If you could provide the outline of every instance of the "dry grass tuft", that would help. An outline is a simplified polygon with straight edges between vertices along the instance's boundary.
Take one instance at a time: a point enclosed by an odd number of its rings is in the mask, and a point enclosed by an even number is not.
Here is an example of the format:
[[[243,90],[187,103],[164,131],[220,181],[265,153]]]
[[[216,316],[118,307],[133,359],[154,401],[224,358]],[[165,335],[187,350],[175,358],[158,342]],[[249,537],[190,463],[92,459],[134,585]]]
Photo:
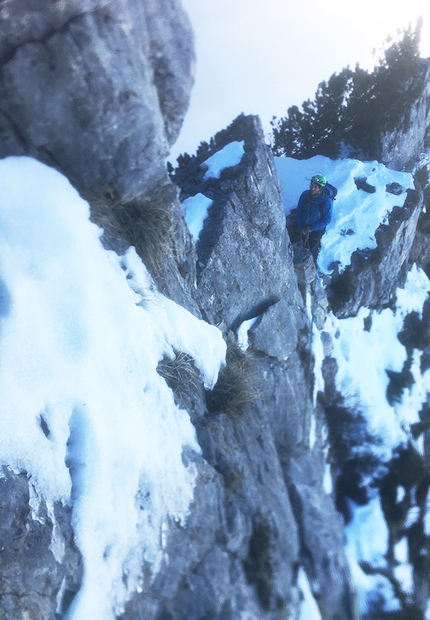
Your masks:
[[[108,193],[104,194],[98,194],[91,192],[87,192],[82,196],[90,204],[90,219],[104,231],[101,240],[105,248],[109,250],[113,250],[120,254],[124,252],[130,244],[126,238],[125,232],[118,219],[116,214],[117,210],[121,208],[120,202],[114,199],[113,195]]]
[[[126,204],[118,213],[119,219],[124,228],[128,233],[128,238],[151,273],[156,274],[162,273],[167,256],[171,256],[170,239],[170,233],[172,226],[172,221],[170,212],[166,205],[160,203],[155,200],[151,201],[137,198],[131,202]]]
[[[127,203],[123,203],[115,197],[113,191],[102,194],[87,193],[83,197],[89,202],[91,211],[91,220],[104,230],[101,240],[105,248],[115,251],[120,254],[124,253],[129,246],[134,246],[136,251],[152,274],[157,275],[162,274],[167,257],[171,255],[170,240],[172,225],[172,220],[169,208],[169,196],[161,188],[160,192],[150,197],[139,196]]]
[[[177,352],[175,358],[171,359],[165,356],[159,363],[157,367],[158,374],[164,378],[167,384],[177,397],[182,399],[188,394],[190,390],[197,389],[200,383],[198,370],[196,368],[192,357],[182,352]]]
[[[212,391],[208,391],[206,397],[207,406],[210,413],[226,413],[234,417],[241,415],[244,406],[253,402],[259,397],[254,387],[253,372],[253,368],[249,356],[240,349],[233,337],[229,337],[227,341],[226,364],[221,370],[219,374],[218,380]]]

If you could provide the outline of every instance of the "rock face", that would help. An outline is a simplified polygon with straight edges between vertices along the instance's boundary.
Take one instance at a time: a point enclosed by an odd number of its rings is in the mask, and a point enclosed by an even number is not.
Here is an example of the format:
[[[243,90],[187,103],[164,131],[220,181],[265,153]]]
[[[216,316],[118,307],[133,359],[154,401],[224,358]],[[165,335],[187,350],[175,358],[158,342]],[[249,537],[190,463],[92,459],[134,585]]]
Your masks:
[[[381,161],[388,167],[397,170],[401,170],[412,171],[420,155],[426,151],[430,145],[430,59],[422,60],[424,76],[423,81],[424,86],[423,91],[420,97],[410,108],[396,129],[381,136]]]
[[[312,362],[309,358],[310,326],[292,263],[292,250],[286,230],[280,189],[271,152],[265,144],[259,120],[255,117],[239,117],[228,129],[216,136],[215,152],[231,141],[243,141],[245,153],[240,164],[215,179],[203,180],[204,170],[199,165],[211,152],[192,160],[176,178],[188,198],[191,188],[214,199],[197,248],[198,269],[196,298],[204,316],[222,329],[229,344],[227,371],[232,374],[220,377],[219,395],[207,395],[193,418],[207,466],[219,475],[217,518],[212,517],[210,523],[216,534],[207,549],[191,547],[192,552],[179,555],[197,557],[170,600],[162,602],[162,618],[280,618],[296,613],[298,603],[297,568],[304,565],[326,618],[353,618],[352,595],[343,547],[343,524],[330,496],[323,489],[324,462],[324,442],[320,439],[311,446],[310,429],[314,423],[320,432],[323,423],[321,410],[315,412],[307,385]],[[237,350],[235,334],[242,322],[251,318],[257,319],[249,334],[250,345],[246,354]],[[241,373],[240,401],[235,403],[233,390],[224,398],[226,387],[222,382],[237,381],[238,365]],[[144,598],[132,602],[125,618],[141,613]],[[192,523],[201,508],[196,503]],[[243,372],[251,379],[243,384]]]
[[[379,308],[393,304],[396,287],[403,285],[407,272],[411,265],[410,258],[412,249],[415,244],[417,227],[423,205],[423,192],[417,189],[409,192],[404,206],[395,207],[391,213],[387,224],[381,224],[376,233],[377,248],[373,250],[357,251],[352,255],[351,264],[340,274],[335,274],[328,289],[328,293],[332,298],[332,309],[339,318],[345,318],[356,315],[360,307]]]
[[[81,190],[103,193],[108,189],[125,201],[154,187],[164,175],[164,162],[169,147],[177,138],[187,106],[191,87],[194,58],[192,34],[187,17],[177,0],[135,2],[131,0],[75,0],[71,2],[32,2],[7,0],[0,5],[0,87],[2,94],[0,105],[0,156],[28,154],[60,170]]]
[[[298,570],[304,569],[324,620],[356,620],[353,589],[343,546],[343,520],[324,481],[328,449],[323,397],[313,399],[312,327],[306,296],[312,296],[313,323],[322,328],[328,302],[318,281],[309,289],[298,286],[276,170],[258,118],[242,116],[172,175],[184,199],[200,192],[214,200],[196,248],[184,220],[177,189],[164,170],[165,157],[180,128],[192,82],[192,37],[186,16],[176,0],[87,0],[46,3],[5,0],[0,6],[0,88],[0,156],[28,154],[61,170],[82,193],[99,197],[91,202],[93,219],[104,226],[104,245],[120,252],[133,243],[163,293],[220,328],[228,344],[227,365],[212,393],[205,391],[192,367],[193,379],[178,386],[165,376],[179,404],[190,413],[203,454],[183,453],[184,460],[193,459],[198,478],[187,524],[171,523],[165,546],[166,561],[155,576],[145,565],[142,590],[129,601],[121,615],[122,620],[276,620],[299,618]],[[0,618],[55,620],[63,618],[81,582],[81,557],[74,545],[69,506],[46,507],[43,498],[34,498],[26,472],[14,473],[5,467],[0,482]],[[387,227],[380,229],[377,250],[370,256],[356,256],[350,270],[332,282],[339,317],[355,314],[362,303],[378,308],[388,303],[413,254],[428,266],[426,222],[421,221],[419,244],[414,238],[421,207],[419,190],[403,211],[395,210]],[[214,179],[204,179],[203,161],[232,141],[244,142],[244,157]],[[336,369],[327,353],[325,372],[327,394]],[[238,346],[238,334],[249,319],[247,348]],[[157,232],[156,245],[147,245],[146,230]],[[425,108],[417,108],[418,120]]]
[[[0,485],[0,617],[13,619],[30,618],[57,618],[62,616],[79,588],[82,574],[82,566],[81,557],[74,543],[73,531],[70,522],[71,508],[58,504],[49,510],[43,500],[39,500],[31,495],[31,486],[25,474],[13,474],[4,466],[1,472]]]

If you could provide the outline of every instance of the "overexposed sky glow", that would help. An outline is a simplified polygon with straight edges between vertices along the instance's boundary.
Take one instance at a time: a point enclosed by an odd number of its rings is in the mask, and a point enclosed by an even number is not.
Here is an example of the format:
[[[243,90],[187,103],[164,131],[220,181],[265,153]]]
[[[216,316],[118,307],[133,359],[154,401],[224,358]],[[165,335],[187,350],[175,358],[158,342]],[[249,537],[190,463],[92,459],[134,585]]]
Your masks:
[[[196,78],[189,109],[179,139],[172,149],[169,159],[174,162],[179,154],[186,151],[192,154],[202,140],[208,141],[216,132],[226,127],[241,112],[260,115],[266,134],[270,131],[271,116],[284,117],[288,107],[313,97],[319,83],[347,66],[354,68],[357,62],[370,70],[388,36],[396,36],[397,31],[415,25],[419,16],[423,16],[424,22],[421,40],[422,57],[430,57],[430,4],[425,0],[409,0],[403,3],[367,0],[356,3],[346,3],[339,0],[307,0],[303,2],[279,0],[227,0],[182,0],[195,32],[197,57]]]

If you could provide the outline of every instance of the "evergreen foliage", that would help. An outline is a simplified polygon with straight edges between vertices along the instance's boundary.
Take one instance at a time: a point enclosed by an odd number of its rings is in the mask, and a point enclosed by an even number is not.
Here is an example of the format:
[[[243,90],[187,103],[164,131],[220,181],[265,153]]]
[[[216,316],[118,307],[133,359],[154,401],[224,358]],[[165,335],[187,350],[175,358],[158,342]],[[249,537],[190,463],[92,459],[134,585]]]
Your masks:
[[[381,134],[394,130],[399,124],[412,104],[418,99],[423,87],[423,64],[419,54],[419,48],[422,20],[419,20],[414,30],[410,27],[400,34],[400,39],[391,43],[371,73],[357,65],[354,71],[348,68],[320,83],[313,100],[304,101],[300,110],[298,106],[289,107],[286,118],[272,119],[273,133],[272,149],[276,156],[283,155],[303,159],[319,154],[335,159],[346,148],[350,155],[367,159],[378,158]]]

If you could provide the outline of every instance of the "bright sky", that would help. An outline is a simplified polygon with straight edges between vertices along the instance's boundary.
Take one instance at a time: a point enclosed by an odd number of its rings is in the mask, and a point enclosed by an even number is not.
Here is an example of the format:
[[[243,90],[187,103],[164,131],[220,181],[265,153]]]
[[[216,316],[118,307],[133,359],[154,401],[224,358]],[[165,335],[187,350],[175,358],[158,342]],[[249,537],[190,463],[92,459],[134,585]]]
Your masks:
[[[347,66],[354,68],[357,62],[363,67],[371,69],[373,65],[373,51],[377,50],[376,61],[386,38],[416,23],[417,18],[422,15],[424,19],[421,53],[423,57],[430,57],[430,3],[426,0],[406,0],[399,2],[384,0],[361,0],[357,3],[349,3],[342,0],[246,0],[182,0],[195,30],[197,56],[196,81],[192,94],[190,107],[179,139],[172,149],[169,159],[173,164],[179,154],[185,152],[194,153],[202,139],[208,141],[216,132],[226,127],[241,112],[260,115],[266,133],[270,132],[271,116],[284,117],[288,107],[313,97],[319,83]]]

